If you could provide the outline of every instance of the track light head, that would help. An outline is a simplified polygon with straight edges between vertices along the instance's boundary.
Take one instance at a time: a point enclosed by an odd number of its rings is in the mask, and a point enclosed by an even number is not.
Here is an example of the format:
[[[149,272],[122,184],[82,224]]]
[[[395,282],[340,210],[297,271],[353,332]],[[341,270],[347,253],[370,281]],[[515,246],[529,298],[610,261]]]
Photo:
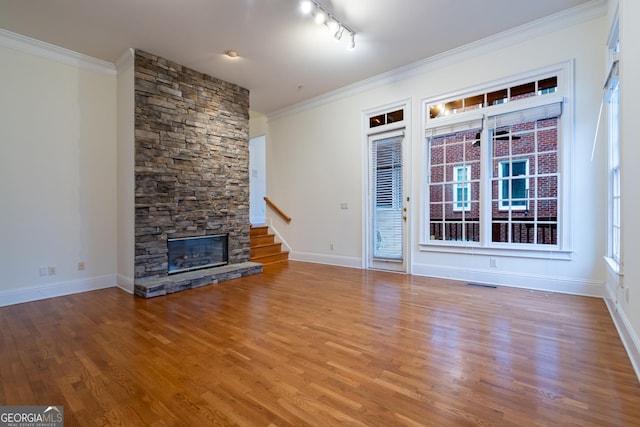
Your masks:
[[[336,33],[340,27],[341,25],[332,17],[328,20],[327,25],[327,27],[332,34]]]
[[[302,0],[300,3],[300,9],[303,14],[306,15],[310,14],[313,8],[313,4],[312,1],[308,0]]]
[[[348,50],[354,50],[355,48],[355,33],[351,32],[350,40],[349,41]]]
[[[320,9],[317,9],[315,15],[315,22],[318,24],[324,24],[326,19],[326,15],[324,11]]]

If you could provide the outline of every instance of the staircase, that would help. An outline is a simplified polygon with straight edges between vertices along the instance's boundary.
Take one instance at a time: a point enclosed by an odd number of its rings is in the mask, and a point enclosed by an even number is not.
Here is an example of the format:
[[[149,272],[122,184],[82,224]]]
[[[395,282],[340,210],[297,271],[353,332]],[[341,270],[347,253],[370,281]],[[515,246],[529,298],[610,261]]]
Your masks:
[[[270,264],[278,262],[284,262],[288,261],[288,252],[282,250],[281,243],[275,242],[275,236],[269,232],[268,226],[252,226],[250,232],[250,261],[265,264]]]

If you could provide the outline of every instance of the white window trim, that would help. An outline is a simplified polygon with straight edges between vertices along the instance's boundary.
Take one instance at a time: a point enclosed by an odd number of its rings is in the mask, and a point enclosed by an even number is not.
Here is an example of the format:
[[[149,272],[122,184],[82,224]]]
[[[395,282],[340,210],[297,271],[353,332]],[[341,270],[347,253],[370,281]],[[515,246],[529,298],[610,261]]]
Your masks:
[[[611,105],[611,95],[615,90],[617,97],[617,105],[615,121],[616,129],[612,129],[614,119],[612,109],[607,107],[607,150],[608,154],[607,165],[608,184],[607,201],[608,214],[606,227],[607,237],[607,253],[605,257],[609,266],[616,274],[620,274],[620,269],[622,257],[622,247],[621,200],[622,196],[620,185],[620,139],[619,128],[620,124],[619,107],[619,88],[618,69],[620,52],[615,50],[619,47],[619,23],[618,12],[616,8],[607,43],[607,56],[608,70],[604,85],[604,103]],[[616,213],[615,206],[616,202],[618,208]]]
[[[521,244],[496,244],[490,242],[490,229],[486,225],[481,229],[481,242],[462,242],[430,240],[428,218],[428,201],[429,173],[426,167],[421,169],[422,173],[419,204],[420,208],[420,235],[418,244],[421,251],[426,252],[470,253],[519,257],[570,260],[573,253],[572,245],[571,214],[571,200],[569,190],[571,186],[570,160],[574,144],[574,82],[574,60],[569,60],[518,75],[505,77],[488,83],[421,100],[422,129],[427,129],[426,136],[430,136],[428,129],[437,127],[446,120],[452,124],[457,116],[463,121],[465,116],[488,114],[487,108],[491,108],[491,116],[510,111],[513,107],[514,102],[518,102],[517,107],[523,109],[553,102],[562,102],[562,119],[558,131],[559,144],[558,157],[559,186],[558,191],[558,241],[556,246]],[[558,78],[558,92],[538,97],[538,96],[436,119],[429,119],[428,105],[447,102],[471,94],[528,81],[555,74]],[[487,198],[486,193],[491,194],[490,179],[484,179],[481,183],[481,217],[491,217],[491,207],[485,202]],[[424,165],[429,166],[428,148],[423,139],[421,151]],[[481,144],[487,144],[486,131],[488,124],[484,123]],[[483,153],[482,167],[488,168],[488,160]],[[481,170],[482,176],[488,176],[487,171]]]

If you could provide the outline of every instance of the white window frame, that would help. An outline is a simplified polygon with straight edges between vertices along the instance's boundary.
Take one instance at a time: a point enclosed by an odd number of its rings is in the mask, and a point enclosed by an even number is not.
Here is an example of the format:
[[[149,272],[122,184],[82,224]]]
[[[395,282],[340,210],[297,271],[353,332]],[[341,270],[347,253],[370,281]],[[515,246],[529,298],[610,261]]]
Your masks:
[[[422,99],[422,118],[427,142],[432,128],[449,125],[453,130],[459,124],[483,114],[481,144],[488,147],[489,143],[488,131],[491,126],[487,119],[488,115],[497,115],[520,109],[537,108],[546,104],[562,103],[562,113],[558,126],[558,232],[556,245],[528,244],[496,242],[491,242],[491,188],[490,153],[483,151],[481,161],[480,206],[482,222],[480,242],[460,242],[445,240],[431,240],[429,233],[429,169],[430,165],[428,144],[422,144],[423,164],[427,165],[421,189],[420,234],[419,247],[421,251],[431,252],[466,253],[512,256],[518,257],[568,260],[572,258],[571,207],[569,189],[571,188],[570,177],[571,154],[574,144],[573,135],[574,61],[570,60],[518,75],[505,77],[486,84],[472,87],[435,97]],[[459,99],[474,93],[489,92],[498,88],[520,84],[555,75],[558,79],[558,88],[556,92],[508,102],[437,118],[431,119],[429,115],[429,106],[436,104],[445,104],[451,100]]]
[[[453,167],[452,175],[453,187],[453,211],[458,212],[467,211],[471,211],[471,165],[459,165]],[[458,180],[460,171],[463,171],[463,178]],[[460,189],[461,195],[457,194]]]
[[[619,272],[622,258],[621,247],[622,232],[621,219],[621,202],[620,149],[620,135],[619,131],[620,121],[619,113],[620,103],[620,84],[618,76],[619,56],[619,27],[618,12],[616,12],[610,32],[607,45],[607,57],[608,71],[604,86],[605,95],[603,101],[607,107],[607,142],[608,186],[607,203],[608,207],[607,224],[607,250],[606,259],[615,272]]]

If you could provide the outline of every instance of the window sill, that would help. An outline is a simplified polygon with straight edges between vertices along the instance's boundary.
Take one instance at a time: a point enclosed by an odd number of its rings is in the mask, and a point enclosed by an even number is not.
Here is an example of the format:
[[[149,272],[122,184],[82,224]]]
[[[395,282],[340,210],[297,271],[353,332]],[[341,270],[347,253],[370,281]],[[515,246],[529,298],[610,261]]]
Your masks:
[[[620,272],[620,267],[619,263],[612,258],[605,256],[604,259],[610,271],[614,274],[619,276],[623,276],[623,273]]]
[[[573,252],[570,250],[561,250],[557,248],[534,248],[517,245],[485,247],[471,242],[463,246],[459,244],[440,242],[431,242],[427,243],[420,243],[420,252],[452,253],[456,254],[481,255],[522,258],[564,260],[571,261]]]

